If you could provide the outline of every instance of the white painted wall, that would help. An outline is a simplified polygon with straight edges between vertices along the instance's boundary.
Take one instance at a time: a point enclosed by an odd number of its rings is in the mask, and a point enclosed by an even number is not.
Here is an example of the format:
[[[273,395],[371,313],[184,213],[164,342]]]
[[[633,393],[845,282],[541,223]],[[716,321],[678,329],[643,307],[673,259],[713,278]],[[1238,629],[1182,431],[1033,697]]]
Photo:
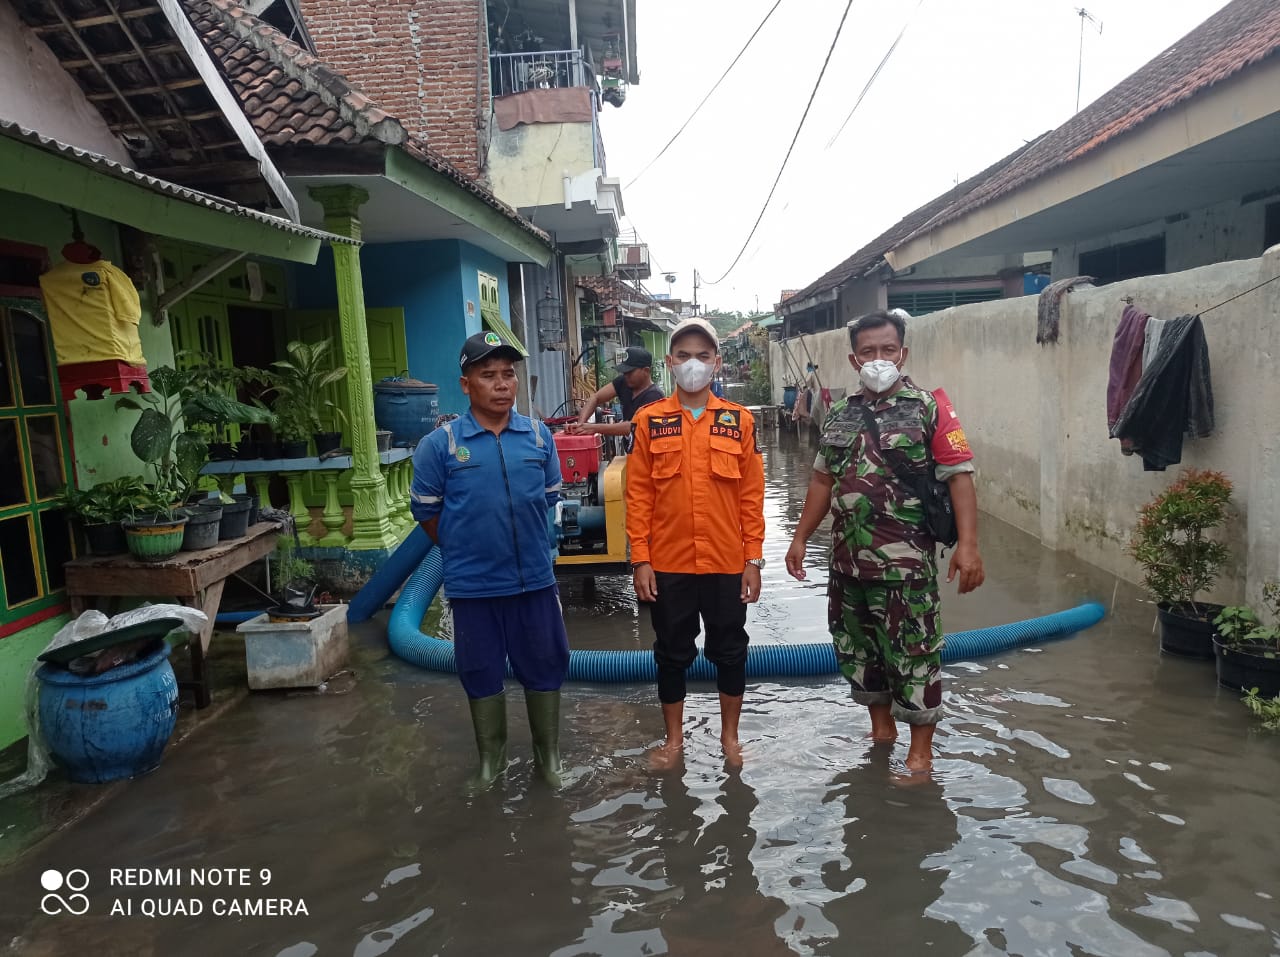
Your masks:
[[[127,166],[132,165],[128,153],[108,128],[100,113],[89,102],[46,45],[23,24],[8,0],[0,0],[0,117],[65,143],[98,153]]]
[[[1234,557],[1214,593],[1215,600],[1259,602],[1263,582],[1280,578],[1280,380],[1275,371],[1280,348],[1280,281],[1266,286],[1204,316],[1215,392],[1216,432],[1208,438],[1185,441],[1182,464],[1162,473],[1145,473],[1138,457],[1124,457],[1106,432],[1105,392],[1112,340],[1126,297],[1161,319],[1199,312],[1280,273],[1279,249],[1262,258],[1220,263],[1170,275],[1141,278],[1069,294],[1064,307],[1058,345],[1036,345],[1036,297],[1009,299],[951,309],[911,321],[908,333],[908,371],[920,386],[945,388],[955,403],[975,453],[982,510],[1037,535],[1044,542],[1136,582],[1141,573],[1124,551],[1139,508],[1187,467],[1221,469],[1235,482],[1234,513],[1224,533]],[[803,337],[826,386],[854,387],[844,329]],[[781,345],[769,344],[775,402],[792,376],[785,374]],[[792,339],[787,346],[805,362],[805,348]]]

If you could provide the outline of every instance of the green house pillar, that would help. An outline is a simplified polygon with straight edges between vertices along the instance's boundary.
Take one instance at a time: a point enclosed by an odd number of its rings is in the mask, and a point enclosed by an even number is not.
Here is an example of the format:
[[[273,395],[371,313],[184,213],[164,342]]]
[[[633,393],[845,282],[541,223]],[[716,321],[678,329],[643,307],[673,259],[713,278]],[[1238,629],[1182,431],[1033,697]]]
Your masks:
[[[356,244],[332,243],[344,362],[349,372],[343,381],[347,394],[353,475],[350,483],[353,501],[351,550],[391,549],[399,544],[400,539],[391,520],[390,502],[376,447],[371,370],[358,242],[362,236],[358,210],[369,198],[368,192],[358,187],[341,185],[310,188],[309,193],[324,209],[326,229],[334,234],[356,240]]]

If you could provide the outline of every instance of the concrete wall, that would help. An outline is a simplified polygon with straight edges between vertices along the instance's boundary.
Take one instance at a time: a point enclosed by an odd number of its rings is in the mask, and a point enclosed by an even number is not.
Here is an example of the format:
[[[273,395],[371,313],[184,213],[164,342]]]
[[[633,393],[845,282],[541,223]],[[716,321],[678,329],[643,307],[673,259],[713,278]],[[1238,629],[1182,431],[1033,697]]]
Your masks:
[[[1243,203],[1235,200],[1184,212],[1181,218],[1171,223],[1162,219],[1063,246],[1056,250],[1052,262],[1052,277],[1056,279],[1079,274],[1078,262],[1080,254],[1115,245],[1125,244],[1164,235],[1166,242],[1166,272],[1180,272],[1208,264],[1258,256],[1264,252],[1265,210],[1270,203],[1279,201],[1275,195]]]
[[[1139,508],[1187,467],[1221,469],[1235,482],[1234,513],[1223,533],[1234,555],[1213,595],[1215,600],[1259,602],[1263,582],[1280,577],[1280,420],[1280,379],[1273,368],[1280,346],[1280,283],[1273,283],[1204,315],[1215,393],[1216,431],[1210,438],[1185,441],[1181,465],[1162,473],[1145,473],[1140,458],[1123,456],[1107,434],[1105,396],[1110,349],[1126,296],[1157,318],[1200,312],[1280,273],[1279,250],[1263,258],[1215,264],[1172,275],[1147,277],[1069,294],[1063,311],[1058,345],[1036,345],[1036,297],[1025,297],[956,308],[913,320],[908,331],[908,371],[920,386],[945,388],[954,401],[975,452],[982,510],[1037,535],[1047,546],[1062,549],[1131,581],[1140,581],[1140,569],[1124,554]],[[846,333],[840,329],[804,339],[826,386],[854,387]],[[779,342],[769,344],[776,402],[787,381]],[[803,364],[806,352],[792,340],[787,344]]]
[[[127,152],[109,128],[100,113],[91,104],[45,43],[24,26],[9,1],[0,0],[0,117],[63,142],[96,152],[125,165],[133,165]]]
[[[506,131],[494,130],[488,154],[488,172],[492,191],[506,203],[519,208],[561,205],[565,199],[564,175],[573,176],[596,168],[592,123],[524,123]],[[595,190],[593,178],[591,193],[594,199]]]

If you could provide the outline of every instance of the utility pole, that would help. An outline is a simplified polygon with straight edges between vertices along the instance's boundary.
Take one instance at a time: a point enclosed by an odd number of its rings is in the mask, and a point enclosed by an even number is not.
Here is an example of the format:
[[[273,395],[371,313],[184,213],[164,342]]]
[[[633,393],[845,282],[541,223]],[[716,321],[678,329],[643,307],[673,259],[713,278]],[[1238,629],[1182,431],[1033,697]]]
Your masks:
[[[694,316],[698,315],[698,299],[699,277],[696,267],[693,271],[693,302]]]

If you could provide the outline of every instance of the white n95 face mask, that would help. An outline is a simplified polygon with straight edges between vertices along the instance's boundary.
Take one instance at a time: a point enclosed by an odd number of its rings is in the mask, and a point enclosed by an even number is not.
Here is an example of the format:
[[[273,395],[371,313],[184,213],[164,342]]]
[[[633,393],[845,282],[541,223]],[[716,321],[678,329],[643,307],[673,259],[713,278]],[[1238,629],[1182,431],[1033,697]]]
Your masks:
[[[680,364],[672,366],[672,372],[678,386],[686,392],[697,393],[709,386],[714,375],[714,364],[707,364],[695,358],[691,358]]]
[[[897,382],[901,375],[901,371],[896,364],[888,360],[879,359],[863,364],[859,370],[859,378],[867,389],[877,394],[886,392]]]

